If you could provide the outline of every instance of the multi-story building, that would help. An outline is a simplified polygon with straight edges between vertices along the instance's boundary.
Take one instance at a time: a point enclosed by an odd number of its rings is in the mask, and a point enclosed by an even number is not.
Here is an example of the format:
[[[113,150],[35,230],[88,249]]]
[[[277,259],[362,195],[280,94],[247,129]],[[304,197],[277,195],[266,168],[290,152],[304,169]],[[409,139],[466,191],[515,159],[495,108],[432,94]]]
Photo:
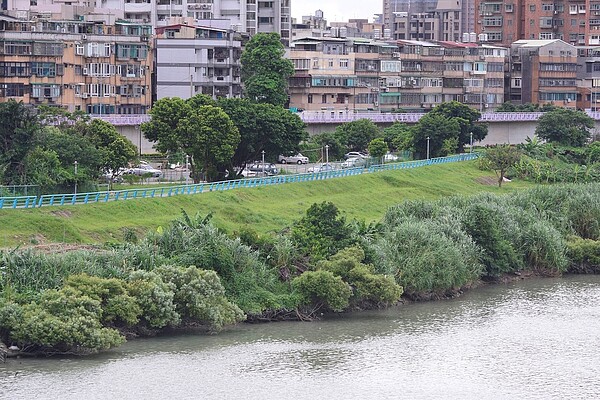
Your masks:
[[[573,108],[577,106],[578,89],[577,84],[577,77],[578,65],[576,47],[557,39],[552,40],[520,40],[513,43],[510,50],[510,101],[514,103],[554,104],[562,107]]]
[[[144,114],[151,104],[151,74],[152,56],[150,35],[153,27],[148,25],[119,21],[112,25],[79,19],[71,21],[65,20],[45,20],[38,16],[32,21],[3,16],[0,20],[0,102],[12,99],[30,104],[46,104],[51,106],[62,107],[71,111],[81,110],[93,114]]]
[[[108,18],[114,16],[138,23],[150,24],[154,27],[172,24],[172,18],[177,17],[184,18],[191,17],[199,24],[205,26],[214,26],[208,20],[220,20],[224,21],[219,27],[245,32],[251,35],[261,32],[278,32],[286,43],[291,39],[291,15],[290,0],[158,0],[154,1],[146,0],[75,0],[71,1],[59,0],[3,0],[2,9],[14,13],[43,12],[55,14],[63,12],[68,8],[76,9],[75,13],[82,15],[90,11],[96,14],[101,14]]]
[[[504,102],[504,67],[508,49],[472,43],[409,41],[400,41],[389,43],[352,38],[305,38],[294,42],[290,52],[290,58],[294,64],[297,73],[290,79],[291,106],[303,110],[360,111],[370,110],[389,111],[400,109],[415,111],[425,111],[442,102],[456,100],[483,110],[496,108]]]
[[[600,45],[600,0],[581,0],[553,1],[532,0],[528,1],[520,0],[501,1],[497,0],[478,0],[477,13],[477,33],[487,33],[487,40],[491,43],[508,46],[513,42],[519,40],[543,40],[560,39],[573,45]]]
[[[240,97],[242,93],[240,76],[241,66],[240,62],[242,41],[241,35],[231,30],[226,30],[182,24],[156,28],[156,98],[173,97],[188,98],[200,93],[208,95],[214,98],[221,97]]]
[[[578,91],[577,106],[578,109],[590,109],[594,111],[600,111],[600,46],[583,46],[577,48],[578,57],[577,58],[578,65],[577,76]]]

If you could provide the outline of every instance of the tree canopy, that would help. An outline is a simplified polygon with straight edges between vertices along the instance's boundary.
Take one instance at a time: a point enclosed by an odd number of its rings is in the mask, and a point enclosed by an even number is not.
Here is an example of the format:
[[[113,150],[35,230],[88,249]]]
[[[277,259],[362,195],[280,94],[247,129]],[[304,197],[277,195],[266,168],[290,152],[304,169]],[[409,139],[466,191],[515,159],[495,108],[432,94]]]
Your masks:
[[[282,107],[269,104],[254,103],[247,99],[233,99],[219,99],[218,104],[231,119],[238,129],[240,134],[240,141],[231,160],[231,167],[242,167],[248,163],[259,159],[263,150],[267,159],[275,159],[280,154],[291,154],[299,151],[299,143],[307,137],[304,124],[299,116]]]
[[[462,152],[464,149],[465,144],[469,144],[471,139],[471,133],[473,136],[473,141],[482,141],[487,135],[487,125],[477,124],[477,121],[481,118],[481,114],[478,110],[456,101],[443,102],[427,114],[442,116],[446,118],[455,120],[459,124],[458,147],[457,151]]]
[[[491,169],[497,172],[498,180],[498,185],[501,186],[508,169],[512,167],[518,163],[522,155],[519,149],[515,147],[506,144],[492,147],[486,150],[485,157],[488,161]]]
[[[416,125],[412,128],[413,138],[413,146],[415,150],[422,158],[426,158],[428,142],[429,144],[429,157],[437,157],[447,155],[448,147],[448,140],[456,145],[455,139],[459,137],[460,133],[460,125],[457,119],[448,117],[438,114],[433,114],[430,112],[422,117]]]
[[[562,108],[558,108],[548,112],[539,118],[536,130],[536,135],[545,140],[568,146],[580,147],[585,145],[591,135],[590,130],[594,128],[594,120],[585,113],[580,111]]]
[[[279,34],[275,33],[257,33],[246,45],[241,58],[242,69],[241,70],[241,77],[244,84],[246,97],[251,100],[260,103],[267,103],[275,105],[283,106],[287,103],[288,99],[287,91],[288,79],[294,72],[294,68],[292,62],[284,57],[285,49],[280,40]]]
[[[336,128],[335,135],[340,143],[346,146],[348,151],[365,151],[372,140],[380,135],[380,131],[376,124],[368,119],[361,119],[340,125]]]

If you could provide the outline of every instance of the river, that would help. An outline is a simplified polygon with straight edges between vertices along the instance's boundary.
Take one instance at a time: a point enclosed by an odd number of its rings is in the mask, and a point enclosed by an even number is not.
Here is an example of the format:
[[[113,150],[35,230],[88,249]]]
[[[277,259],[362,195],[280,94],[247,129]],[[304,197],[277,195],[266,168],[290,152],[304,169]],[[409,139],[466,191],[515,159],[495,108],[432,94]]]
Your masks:
[[[578,276],[557,279],[533,279],[505,285],[493,285],[473,290],[458,299],[410,304],[383,311],[356,313],[310,323],[242,324],[212,337],[187,335],[136,340],[112,351],[86,358],[14,359],[0,365],[0,399],[24,399],[362,399],[600,399],[600,276]]]

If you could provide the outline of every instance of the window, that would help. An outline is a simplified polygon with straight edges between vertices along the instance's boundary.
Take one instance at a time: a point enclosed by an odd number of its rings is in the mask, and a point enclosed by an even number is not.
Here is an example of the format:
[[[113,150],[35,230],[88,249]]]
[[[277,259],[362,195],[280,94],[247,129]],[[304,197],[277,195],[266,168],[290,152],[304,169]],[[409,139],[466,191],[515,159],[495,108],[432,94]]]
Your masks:
[[[76,43],[76,55],[84,55],[84,48],[85,46],[81,43]]]
[[[531,4],[529,8],[530,12],[534,12],[536,11],[536,7],[535,4]]]
[[[40,62],[31,62],[31,71],[32,75],[39,77],[56,77],[56,63]]]
[[[52,84],[31,84],[31,98],[56,98],[60,96],[60,86]]]
[[[509,12],[507,13],[513,12],[513,4],[505,4],[505,12]]]
[[[312,94],[308,94],[307,102],[310,104],[314,103],[313,102],[313,96]]]
[[[294,66],[295,70],[308,70],[310,66],[310,60],[308,59],[293,59],[291,60]]]
[[[0,86],[0,97],[21,97],[25,95],[25,88],[24,84],[14,83],[2,83]]]
[[[545,3],[543,4],[542,5],[542,11],[553,11],[554,9],[554,5],[551,3]]]
[[[25,62],[0,62],[0,77],[27,77],[31,76],[30,64]]]
[[[0,51],[3,50],[3,54],[8,55],[32,55],[32,44],[29,42],[18,42],[8,41],[4,43],[3,49],[0,47]]]
[[[325,94],[322,95],[321,103],[325,104],[326,102],[327,104],[327,95]]]
[[[347,69],[349,66],[349,60],[347,59],[340,59],[339,64],[340,68]]]
[[[33,42],[33,54],[36,55],[59,56],[63,56],[64,46],[62,43],[46,42]]]

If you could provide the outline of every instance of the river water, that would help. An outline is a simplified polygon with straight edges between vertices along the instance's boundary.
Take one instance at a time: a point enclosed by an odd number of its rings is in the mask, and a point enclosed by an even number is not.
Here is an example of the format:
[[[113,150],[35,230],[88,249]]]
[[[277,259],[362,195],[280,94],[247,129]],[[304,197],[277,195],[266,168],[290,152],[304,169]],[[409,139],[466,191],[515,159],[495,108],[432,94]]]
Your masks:
[[[591,399],[600,397],[600,276],[580,276],[557,279],[533,279],[507,285],[493,285],[473,290],[458,299],[405,305],[384,311],[357,313],[311,323],[242,324],[216,336],[188,335],[132,341],[113,351],[87,358],[19,359],[0,364],[0,398],[15,399],[409,399]]]

